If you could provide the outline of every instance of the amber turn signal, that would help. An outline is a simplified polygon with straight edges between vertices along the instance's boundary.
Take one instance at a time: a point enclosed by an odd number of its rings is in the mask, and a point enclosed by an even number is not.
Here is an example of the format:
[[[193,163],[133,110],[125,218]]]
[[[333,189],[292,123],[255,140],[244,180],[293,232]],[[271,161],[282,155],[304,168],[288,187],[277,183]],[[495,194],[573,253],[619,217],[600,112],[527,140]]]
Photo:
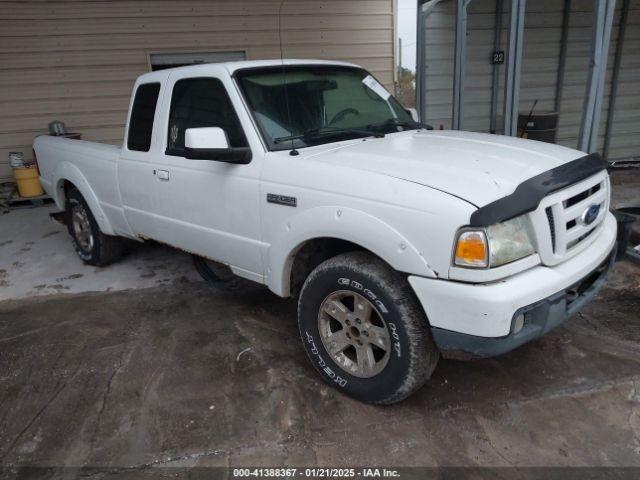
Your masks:
[[[481,230],[475,231],[463,231],[459,236],[456,246],[454,263],[458,266],[478,268],[483,268],[488,266],[488,251],[485,233]]]

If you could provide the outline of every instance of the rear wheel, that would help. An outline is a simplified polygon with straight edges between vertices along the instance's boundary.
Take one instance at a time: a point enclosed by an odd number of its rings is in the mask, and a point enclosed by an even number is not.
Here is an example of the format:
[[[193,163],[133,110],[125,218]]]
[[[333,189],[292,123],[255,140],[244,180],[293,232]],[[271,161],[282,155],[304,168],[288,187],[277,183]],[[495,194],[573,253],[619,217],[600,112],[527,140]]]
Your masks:
[[[426,317],[406,279],[380,259],[366,252],[353,252],[337,256],[324,262],[309,275],[302,289],[298,306],[298,320],[304,346],[313,365],[327,383],[353,397],[369,403],[390,404],[404,399],[423,385],[433,372],[440,355],[431,337]]]
[[[123,250],[123,243],[121,238],[103,234],[85,200],[78,190],[74,188],[68,192],[65,211],[65,221],[75,249],[79,257],[87,264],[98,266],[105,266],[119,259]]]

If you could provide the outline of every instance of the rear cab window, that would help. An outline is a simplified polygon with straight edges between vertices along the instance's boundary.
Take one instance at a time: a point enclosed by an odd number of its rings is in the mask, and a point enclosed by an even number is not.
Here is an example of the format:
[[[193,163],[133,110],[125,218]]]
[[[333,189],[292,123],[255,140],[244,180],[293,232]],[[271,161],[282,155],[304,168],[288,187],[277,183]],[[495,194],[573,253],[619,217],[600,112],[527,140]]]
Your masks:
[[[154,118],[160,89],[160,83],[139,84],[135,95],[129,123],[127,142],[127,148],[131,151],[137,151],[148,152],[150,148],[151,142]]]

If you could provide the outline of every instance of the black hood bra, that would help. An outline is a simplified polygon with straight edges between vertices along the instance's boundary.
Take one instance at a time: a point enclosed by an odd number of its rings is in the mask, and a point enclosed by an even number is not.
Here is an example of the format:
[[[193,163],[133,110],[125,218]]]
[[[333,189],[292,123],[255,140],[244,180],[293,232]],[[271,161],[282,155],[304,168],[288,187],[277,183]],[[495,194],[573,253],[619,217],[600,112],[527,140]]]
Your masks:
[[[599,153],[592,153],[537,175],[519,184],[513,193],[490,203],[474,212],[471,216],[470,223],[471,227],[483,227],[505,221],[535,210],[543,198],[553,192],[557,191],[587,178],[607,168],[609,164],[603,159]]]

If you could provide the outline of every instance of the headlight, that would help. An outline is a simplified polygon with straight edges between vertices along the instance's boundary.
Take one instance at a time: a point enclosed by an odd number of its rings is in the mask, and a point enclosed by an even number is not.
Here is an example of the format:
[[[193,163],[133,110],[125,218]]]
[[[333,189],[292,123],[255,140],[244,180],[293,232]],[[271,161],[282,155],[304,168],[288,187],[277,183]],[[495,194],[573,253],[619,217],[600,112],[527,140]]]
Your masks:
[[[489,239],[490,265],[492,267],[503,265],[525,257],[535,253],[532,238],[530,222],[527,216],[522,216],[487,227],[487,235]]]
[[[464,229],[458,234],[455,251],[454,264],[461,267],[476,268],[497,267],[520,259],[535,253],[535,249],[533,245],[530,220],[524,215],[507,221],[489,226],[485,229]]]

